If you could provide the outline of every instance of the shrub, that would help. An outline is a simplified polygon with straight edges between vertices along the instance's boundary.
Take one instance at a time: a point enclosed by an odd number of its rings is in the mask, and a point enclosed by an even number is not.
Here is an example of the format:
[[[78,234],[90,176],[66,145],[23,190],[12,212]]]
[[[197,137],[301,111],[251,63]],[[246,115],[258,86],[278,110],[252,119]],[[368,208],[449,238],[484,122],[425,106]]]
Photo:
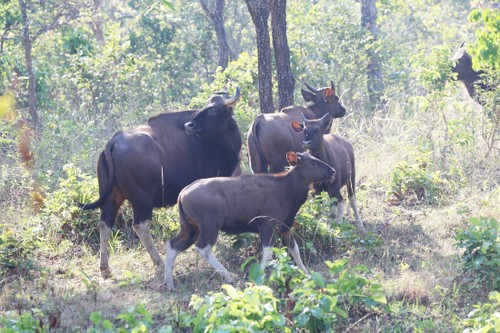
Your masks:
[[[97,229],[94,222],[97,218],[97,212],[93,211],[84,211],[76,205],[76,202],[89,202],[98,191],[96,179],[87,174],[82,172],[79,168],[70,163],[63,166],[63,170],[66,174],[66,178],[60,178],[58,182],[58,188],[47,197],[44,203],[44,207],[41,212],[41,216],[52,223],[50,224],[59,223],[58,229],[63,237],[73,239],[79,241],[93,239],[97,242]]]
[[[0,316],[0,324],[1,332],[6,333],[14,333],[18,332],[31,333],[41,333],[48,332],[48,328],[44,328],[44,325],[42,319],[45,316],[42,311],[35,309],[31,312],[27,312],[20,314],[14,311],[7,311],[4,315]]]
[[[500,287],[500,230],[498,221],[493,218],[483,218],[470,218],[471,225],[467,229],[459,231],[456,237],[456,241],[455,246],[466,249],[462,256],[464,271],[472,273],[471,276],[475,276],[476,282],[486,282],[497,291]]]
[[[230,285],[222,285],[223,292],[213,293],[208,293],[204,298],[194,294],[191,299],[190,306],[195,312],[193,316],[186,316],[184,324],[195,332],[273,332],[284,331],[285,317],[277,311],[278,299],[275,298],[271,289],[265,286],[249,285],[242,291],[236,289]]]
[[[489,294],[489,298],[491,301],[491,303],[486,303],[474,305],[475,309],[470,312],[467,319],[463,319],[463,323],[467,328],[462,332],[467,333],[487,333],[500,332],[500,293],[495,291]]]
[[[13,232],[10,228],[6,228],[2,225],[0,225],[0,276],[4,277],[20,270],[28,270],[33,268],[33,263],[29,258],[32,248],[32,244],[18,240],[14,236]]]
[[[405,162],[398,164],[390,175],[390,188],[387,194],[389,200],[394,203],[415,204],[423,202],[429,204],[438,204],[441,194],[443,194],[446,181],[440,171],[431,171],[430,166],[431,162],[426,156],[419,156],[415,164],[409,164]]]
[[[387,303],[385,295],[382,289],[381,285],[372,283],[368,279],[357,274],[368,272],[367,267],[360,265],[350,268],[346,259],[342,259],[334,262],[325,261],[333,278],[328,282],[319,274],[314,272],[307,278],[291,294],[291,298],[295,303],[292,313],[295,315],[295,325],[306,329],[311,332],[324,331],[332,331],[332,325],[348,318],[349,314],[356,315],[367,310],[372,310]]]

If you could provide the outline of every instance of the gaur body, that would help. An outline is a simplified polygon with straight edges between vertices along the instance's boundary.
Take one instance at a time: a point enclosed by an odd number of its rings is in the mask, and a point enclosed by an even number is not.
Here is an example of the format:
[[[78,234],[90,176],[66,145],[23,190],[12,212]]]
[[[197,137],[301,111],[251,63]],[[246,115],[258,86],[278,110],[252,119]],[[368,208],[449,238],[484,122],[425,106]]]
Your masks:
[[[304,139],[302,145],[311,155],[323,161],[333,167],[336,171],[336,176],[334,180],[329,180],[313,184],[316,193],[327,192],[330,198],[336,198],[337,202],[332,203],[330,211],[331,217],[342,221],[344,206],[344,199],[339,191],[346,185],[349,202],[354,212],[356,222],[356,226],[359,231],[364,232],[364,227],[358,211],[355,193],[355,164],[354,151],[352,145],[346,140],[336,135],[328,134],[323,134],[325,130],[329,125],[329,115],[326,115],[320,119],[310,120],[303,117],[302,123],[292,122],[291,126],[295,131],[304,133]]]
[[[232,105],[237,101],[239,94],[239,87],[235,95],[229,99],[225,93],[217,93],[211,96],[204,108],[198,111],[193,110],[161,114],[150,118],[147,124],[128,131],[122,131],[115,134],[99,157],[97,170],[99,186],[99,199],[92,203],[80,205],[85,209],[101,208],[100,235],[100,268],[103,276],[107,278],[110,274],[108,263],[108,241],[119,209],[124,200],[128,200],[132,206],[134,214],[133,228],[149,253],[155,265],[162,266],[163,262],[152,240],[150,232],[150,224],[153,208],[174,205],[181,190],[196,179],[219,176],[230,176],[238,166],[241,147],[241,134],[233,117]]]
[[[307,198],[309,185],[314,182],[331,178],[336,174],[330,166],[307,154],[296,154],[291,152],[286,155],[289,163],[294,166],[291,170],[276,174],[243,175],[231,178],[225,177],[198,180],[185,188],[179,195],[178,204],[181,228],[178,234],[167,243],[167,256],[165,266],[165,283],[169,289],[173,289],[173,268],[176,256],[196,242],[196,249],[228,282],[232,281],[231,275],[215,257],[212,252],[212,247],[216,242],[219,231],[236,234],[247,232],[259,233],[264,251],[261,265],[263,269],[272,254],[269,249],[273,233],[279,234],[299,267],[305,271],[305,268],[301,261],[297,246],[290,232],[296,214]]]

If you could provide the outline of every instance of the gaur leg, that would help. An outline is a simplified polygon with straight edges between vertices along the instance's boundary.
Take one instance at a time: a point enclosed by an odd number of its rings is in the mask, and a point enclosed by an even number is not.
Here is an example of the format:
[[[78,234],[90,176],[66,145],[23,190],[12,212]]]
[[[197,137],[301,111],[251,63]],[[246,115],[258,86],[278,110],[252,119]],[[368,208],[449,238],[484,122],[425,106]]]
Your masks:
[[[217,259],[214,255],[212,251],[212,249],[213,245],[207,244],[204,248],[199,248],[197,244],[196,248],[198,252],[199,252],[201,256],[205,258],[214,269],[223,277],[226,282],[231,283],[234,281],[230,274],[227,270]]]
[[[297,243],[296,242],[293,237],[289,228],[287,228],[282,230],[281,235],[280,234],[283,244],[287,245],[288,251],[289,253],[294,260],[297,265],[303,272],[307,274],[308,272],[306,268],[301,259],[300,254]]]
[[[106,279],[111,276],[111,272],[109,268],[109,263],[108,242],[112,234],[111,228],[113,227],[117,214],[119,208],[123,200],[107,200],[101,209],[101,219],[98,224],[99,231],[100,235],[100,266],[101,276]]]
[[[358,210],[356,197],[355,194],[354,181],[351,177],[351,181],[348,182],[347,187],[348,197],[350,205],[352,208],[354,213],[356,226],[358,230],[364,233],[365,231],[363,223],[360,217],[359,211]]]
[[[222,223],[218,224],[202,223],[198,223],[197,225],[199,229],[199,234],[198,238],[196,242],[196,249],[200,254],[204,258],[208,261],[211,266],[223,277],[226,282],[231,283],[234,281],[230,274],[227,270],[217,259],[214,255],[212,251],[212,247],[216,242],[218,235],[218,233],[222,226]],[[215,216],[206,215],[202,217],[208,220],[217,221],[217,217]]]
[[[166,258],[165,263],[164,282],[168,290],[172,291],[174,289],[173,278],[173,269],[177,255],[188,248],[194,243],[198,236],[198,230],[194,224],[187,223],[187,220],[183,217],[181,212],[181,228],[176,236],[166,243]]]
[[[275,227],[278,221],[276,219],[266,216],[260,216],[253,219],[250,223],[256,223],[260,238],[261,242],[262,250],[262,257],[260,266],[262,270],[266,270],[265,269],[273,254],[270,248],[273,239]]]
[[[134,223],[133,228],[136,233],[140,239],[142,243],[150,255],[153,262],[155,266],[162,267],[163,263],[159,254],[155,246],[154,245],[150,231],[150,228],[152,216],[152,205],[146,205],[144,204],[140,205],[136,203],[132,203],[133,208],[134,212]]]
[[[162,262],[161,258],[155,246],[154,245],[150,231],[150,227],[151,221],[147,220],[133,225],[134,230],[140,239],[142,243],[150,255],[153,262],[155,266],[161,266]]]

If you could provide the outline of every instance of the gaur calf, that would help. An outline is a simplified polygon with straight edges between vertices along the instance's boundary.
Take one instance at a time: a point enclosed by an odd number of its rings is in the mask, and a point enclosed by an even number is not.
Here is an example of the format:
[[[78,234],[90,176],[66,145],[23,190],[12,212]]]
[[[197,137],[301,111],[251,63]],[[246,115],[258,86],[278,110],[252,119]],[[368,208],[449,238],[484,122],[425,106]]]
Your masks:
[[[248,232],[259,233],[263,249],[261,267],[264,268],[272,253],[270,249],[272,237],[275,232],[279,235],[297,264],[302,270],[307,271],[300,258],[298,247],[291,233],[291,228],[298,210],[307,199],[310,183],[331,179],[335,174],[335,169],[306,153],[287,152],[286,157],[288,162],[292,167],[289,171],[273,174],[253,174],[234,177],[220,177],[197,180],[182,190],[178,199],[178,206],[180,217],[180,232],[166,244],[165,284],[169,291],[173,289],[173,269],[176,256],[196,242],[196,249],[227,282],[232,282],[233,278],[227,270],[216,258],[212,252],[220,230],[233,234]]]
[[[328,134],[323,134],[330,121],[328,114],[319,119],[310,120],[302,116],[302,123],[294,121],[290,123],[295,131],[304,133],[303,149],[307,150],[311,155],[325,162],[331,166],[336,170],[336,175],[335,179],[318,182],[313,185],[316,193],[326,191],[330,198],[336,198],[337,202],[332,203],[330,210],[331,217],[340,221],[343,219],[344,201],[340,191],[346,185],[349,202],[354,212],[356,222],[356,226],[359,231],[364,232],[364,227],[358,211],[355,193],[355,166],[354,151],[352,145],[346,140],[336,135]]]

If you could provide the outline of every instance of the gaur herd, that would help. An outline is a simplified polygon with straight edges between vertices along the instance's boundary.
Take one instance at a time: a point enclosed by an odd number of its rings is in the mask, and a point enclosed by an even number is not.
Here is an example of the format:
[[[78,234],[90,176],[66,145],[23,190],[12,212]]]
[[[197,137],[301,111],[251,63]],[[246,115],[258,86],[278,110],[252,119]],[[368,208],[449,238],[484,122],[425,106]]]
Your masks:
[[[344,199],[340,192],[345,185],[349,202],[354,212],[355,224],[360,234],[365,232],[358,210],[355,193],[355,164],[353,147],[346,139],[330,134],[333,119],[343,117],[347,111],[340,103],[333,83],[328,87],[315,89],[306,83],[308,90],[301,90],[307,106],[289,106],[276,113],[259,115],[252,123],[247,137],[248,157],[253,174],[239,174],[242,143],[241,134],[233,115],[233,107],[241,95],[238,87],[232,97],[224,92],[214,92],[202,109],[163,113],[150,118],[147,123],[130,130],[116,132],[99,156],[97,167],[99,198],[94,202],[79,205],[84,209],[101,209],[101,216],[98,225],[100,233],[100,270],[104,278],[110,277],[108,244],[119,209],[124,200],[129,200],[133,210],[133,228],[160,272],[164,268],[164,284],[170,290],[174,289],[173,270],[177,255],[194,244],[196,249],[227,282],[233,282],[232,276],[211,252],[220,231],[235,234],[247,232],[259,233],[262,247],[261,269],[265,268],[272,255],[271,247],[274,233],[279,236],[299,268],[306,271],[291,231],[297,212],[306,200],[311,186],[315,195],[325,190],[333,202],[330,211],[331,218],[343,220]],[[153,208],[174,206],[177,202],[180,219],[180,231],[166,243],[166,259],[164,264],[153,242],[150,231]],[[457,51],[455,71],[459,70],[465,53]],[[459,72],[458,79],[463,80],[471,93],[470,86]]]

